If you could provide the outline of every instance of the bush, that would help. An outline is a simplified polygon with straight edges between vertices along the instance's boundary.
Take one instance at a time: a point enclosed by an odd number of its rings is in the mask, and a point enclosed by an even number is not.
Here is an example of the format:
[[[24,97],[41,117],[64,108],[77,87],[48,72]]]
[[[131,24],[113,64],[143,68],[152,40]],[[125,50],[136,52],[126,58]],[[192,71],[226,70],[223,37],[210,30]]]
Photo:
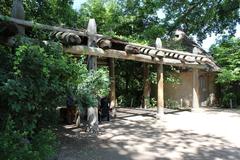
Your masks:
[[[55,134],[50,130],[43,129],[41,130],[30,139],[27,134],[26,132],[21,132],[20,130],[16,129],[14,122],[10,117],[7,121],[5,128],[0,134],[0,159],[13,160],[40,160],[45,159],[54,155],[56,151],[57,140]]]
[[[74,59],[62,53],[61,48],[58,44],[55,43],[50,45],[27,43],[23,42],[29,45],[22,45],[15,49],[0,46],[0,119],[0,151],[1,155],[0,159],[8,159],[12,160],[19,159],[45,159],[55,153],[56,137],[50,129],[55,126],[56,108],[61,104],[65,104],[66,93],[66,89],[81,82],[81,77],[84,67]]]

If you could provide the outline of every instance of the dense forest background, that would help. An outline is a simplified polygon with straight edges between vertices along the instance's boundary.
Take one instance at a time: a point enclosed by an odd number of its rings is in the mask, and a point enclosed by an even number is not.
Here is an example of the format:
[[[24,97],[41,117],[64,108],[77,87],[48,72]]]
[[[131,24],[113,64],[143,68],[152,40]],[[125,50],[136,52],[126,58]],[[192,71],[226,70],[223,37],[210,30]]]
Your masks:
[[[221,0],[217,1],[207,0],[185,1],[149,0],[87,0],[81,7],[78,12],[72,8],[73,0],[23,0],[26,17],[26,20],[31,20],[40,23],[77,29],[86,28],[89,18],[95,18],[99,33],[108,35],[128,40],[134,42],[151,45],[154,44],[156,37],[161,37],[164,47],[169,48],[173,48],[184,49],[184,47],[177,45],[171,41],[172,32],[177,29],[181,29],[189,35],[195,35],[200,44],[210,33],[222,34],[222,36],[215,45],[211,47],[210,52],[221,68],[216,82],[219,86],[219,96],[222,106],[227,106],[230,98],[234,100],[235,104],[239,104],[240,95],[239,91],[240,81],[240,39],[234,36],[236,26],[240,21],[239,9],[240,3],[238,0]],[[45,159],[51,157],[56,150],[57,143],[55,135],[52,128],[56,124],[55,117],[55,108],[65,103],[66,92],[72,91],[91,105],[96,104],[94,94],[97,90],[101,90],[99,94],[106,94],[107,90],[102,89],[103,84],[106,89],[108,84],[106,76],[108,74],[105,69],[101,69],[95,74],[89,75],[85,65],[81,62],[84,60],[77,60],[64,54],[55,43],[51,45],[37,44],[28,41],[28,39],[22,38],[19,41],[19,47],[15,48],[0,46],[0,54],[1,58],[0,65],[0,123],[0,159]],[[119,104],[125,106],[140,106],[143,87],[143,79],[142,70],[143,66],[142,63],[117,61],[116,68],[117,95]],[[34,29],[27,29],[26,35],[33,38],[36,37],[43,40],[49,40],[48,33],[42,30]],[[0,14],[11,16],[11,10],[12,0],[0,0]],[[176,69],[172,67],[166,67],[164,72],[167,74],[165,81],[168,83],[178,83],[177,77],[173,77],[172,74]],[[154,85],[156,77],[155,66],[150,65],[150,81]],[[165,17],[158,17],[157,13],[160,9],[165,15]],[[96,84],[92,84],[100,74],[101,79]],[[85,93],[78,92],[80,87]],[[151,103],[154,107],[154,98]],[[91,83],[92,87],[88,88]]]

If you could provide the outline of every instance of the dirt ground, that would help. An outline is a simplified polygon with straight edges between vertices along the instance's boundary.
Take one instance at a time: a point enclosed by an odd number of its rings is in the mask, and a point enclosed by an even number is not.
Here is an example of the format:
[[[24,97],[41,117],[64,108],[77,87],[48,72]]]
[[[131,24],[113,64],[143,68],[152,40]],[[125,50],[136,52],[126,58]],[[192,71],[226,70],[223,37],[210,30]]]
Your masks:
[[[60,150],[58,156],[58,160],[240,160],[240,110],[234,110],[204,109],[200,112],[180,111],[182,112],[166,111],[163,120],[157,120],[155,117],[155,111],[135,109],[118,108],[117,118],[109,122],[105,122],[100,125],[102,131],[97,136],[91,135],[81,132],[79,128],[69,125],[59,128],[59,132],[61,144]]]

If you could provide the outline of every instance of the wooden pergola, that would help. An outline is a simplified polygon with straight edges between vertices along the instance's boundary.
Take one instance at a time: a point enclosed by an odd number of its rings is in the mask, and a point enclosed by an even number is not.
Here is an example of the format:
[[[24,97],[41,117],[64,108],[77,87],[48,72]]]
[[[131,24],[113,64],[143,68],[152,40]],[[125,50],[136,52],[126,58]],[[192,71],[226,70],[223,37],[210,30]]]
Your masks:
[[[115,84],[116,86],[115,77],[115,59],[119,59],[137,61],[144,63],[143,73],[145,73],[144,78],[145,83],[144,92],[144,97],[148,95],[146,87],[147,83],[146,77],[148,73],[147,64],[155,64],[157,67],[157,117],[160,118],[164,115],[164,82],[163,78],[164,76],[163,69],[164,65],[168,65],[180,67],[185,67],[192,68],[193,75],[192,76],[193,80],[192,95],[192,104],[193,110],[198,110],[199,106],[199,91],[198,93],[199,84],[198,75],[199,69],[204,69],[210,71],[216,71],[219,69],[211,57],[205,55],[201,55],[197,53],[192,53],[174,50],[163,48],[160,38],[156,38],[156,46],[154,47],[131,43],[100,34],[97,34],[97,27],[94,19],[90,19],[89,21],[87,30],[83,30],[81,31],[68,29],[36,23],[33,22],[0,15],[0,27],[9,26],[16,27],[20,26],[26,28],[33,27],[46,30],[53,31],[52,37],[57,39],[63,42],[63,48],[65,52],[77,57],[81,55],[87,55],[89,67],[91,69],[96,69],[97,65],[97,58],[107,58],[108,61],[111,86],[110,97],[110,107],[113,108],[117,107],[116,101]],[[14,35],[2,38],[0,34],[0,43],[9,44]],[[8,27],[4,29],[7,31]]]

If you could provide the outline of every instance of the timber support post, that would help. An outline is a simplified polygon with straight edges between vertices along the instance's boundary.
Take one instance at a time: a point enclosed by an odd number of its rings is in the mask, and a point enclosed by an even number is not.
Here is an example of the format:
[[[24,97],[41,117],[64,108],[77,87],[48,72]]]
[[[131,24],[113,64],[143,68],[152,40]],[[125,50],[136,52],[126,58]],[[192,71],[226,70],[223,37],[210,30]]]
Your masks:
[[[195,68],[193,68],[192,71],[192,111],[199,111],[200,107],[199,100],[200,95],[199,97],[199,69]],[[194,54],[198,54],[198,49],[194,48],[193,47],[193,52]]]
[[[156,118],[161,119],[163,118],[164,114],[164,86],[163,82],[164,84],[163,77],[164,79],[163,74],[163,64],[157,64],[157,113]],[[162,48],[162,43],[160,38],[157,38],[156,41],[156,48]]]
[[[90,19],[88,25],[87,32],[89,36],[88,37],[88,47],[96,47],[96,42],[97,38],[95,36],[96,32],[97,34],[97,29],[95,19]],[[92,70],[96,70],[97,68],[97,57],[95,56],[91,56],[89,55],[87,60],[88,66],[87,66],[89,71]]]
[[[117,105],[116,98],[116,88],[115,73],[115,60],[112,58],[110,58],[109,61],[109,68],[110,84],[110,109],[112,109],[112,115],[115,119],[116,115],[116,109]]]
[[[14,19],[15,18],[23,20],[25,19],[25,13],[23,5],[23,1],[21,0],[14,0],[12,6],[11,15]],[[25,34],[25,27],[20,25],[17,25],[18,34],[23,35]]]
[[[87,115],[88,125],[89,125],[87,129],[89,129],[89,132],[94,132],[94,133],[98,132],[98,106],[89,106],[87,110]],[[97,32],[97,28],[96,24],[95,19],[90,19],[88,23],[88,29],[87,27],[88,35],[88,46],[91,47],[96,47],[96,39],[95,35]],[[87,66],[90,73],[91,75],[97,68],[97,57],[93,56],[88,56],[87,62]]]

